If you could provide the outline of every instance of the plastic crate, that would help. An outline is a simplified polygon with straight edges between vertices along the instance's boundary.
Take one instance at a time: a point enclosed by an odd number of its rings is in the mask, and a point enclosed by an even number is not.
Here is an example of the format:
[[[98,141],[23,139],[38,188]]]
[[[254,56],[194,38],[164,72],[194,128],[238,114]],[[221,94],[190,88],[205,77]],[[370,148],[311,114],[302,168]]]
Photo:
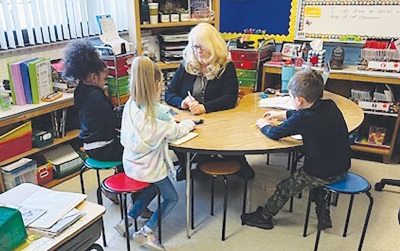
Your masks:
[[[24,135],[20,137],[18,137],[10,141],[8,141],[4,143],[0,143],[0,153],[1,151],[0,157],[0,161],[3,161],[10,158],[22,153],[23,153],[32,149],[32,143],[31,136],[32,138],[32,134],[31,132],[29,133]]]
[[[53,180],[53,167],[51,163],[46,163],[46,164],[39,167],[37,167],[37,180],[39,185],[44,185],[48,183]]]
[[[8,190],[22,183],[30,183],[37,184],[37,175],[36,177],[37,169],[37,165],[35,160],[30,159],[26,158],[23,158],[18,161],[3,167],[2,168],[3,178],[6,189]]]
[[[54,179],[60,179],[71,174],[80,170],[83,164],[83,160],[79,157],[77,158],[76,158],[67,162],[57,165],[53,165],[53,175]]]

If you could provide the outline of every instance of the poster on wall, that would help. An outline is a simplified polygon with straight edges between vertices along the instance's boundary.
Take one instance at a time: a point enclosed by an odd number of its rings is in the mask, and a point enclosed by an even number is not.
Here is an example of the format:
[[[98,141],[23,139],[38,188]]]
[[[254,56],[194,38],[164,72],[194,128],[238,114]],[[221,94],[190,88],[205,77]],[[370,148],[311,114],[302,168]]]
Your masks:
[[[400,29],[393,27],[393,20],[400,20],[400,1],[315,1],[303,0],[299,12],[300,15],[298,29],[296,33],[296,38],[300,39],[315,38],[319,38],[343,41],[355,41],[357,42],[371,38],[382,38],[386,39],[393,38],[400,38]]]

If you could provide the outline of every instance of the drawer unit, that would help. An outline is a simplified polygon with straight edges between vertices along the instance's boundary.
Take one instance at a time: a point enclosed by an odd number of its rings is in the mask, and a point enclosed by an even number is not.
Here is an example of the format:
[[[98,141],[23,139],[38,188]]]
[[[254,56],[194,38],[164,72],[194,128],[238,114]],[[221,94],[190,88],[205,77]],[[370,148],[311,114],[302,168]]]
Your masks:
[[[248,61],[236,60],[235,62],[234,60],[235,67],[240,69],[244,69],[257,70],[257,61]]]
[[[251,79],[243,78],[238,78],[239,86],[248,87],[252,87],[254,88],[256,84],[256,80],[255,78]]]
[[[240,69],[236,69],[238,79],[239,78],[256,78],[257,76],[257,71],[255,70],[248,70]]]

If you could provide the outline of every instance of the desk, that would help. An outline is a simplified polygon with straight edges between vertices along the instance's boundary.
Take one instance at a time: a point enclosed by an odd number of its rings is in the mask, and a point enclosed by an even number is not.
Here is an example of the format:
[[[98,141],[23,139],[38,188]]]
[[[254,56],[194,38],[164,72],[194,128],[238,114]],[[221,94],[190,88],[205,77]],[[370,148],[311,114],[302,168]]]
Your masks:
[[[100,205],[86,201],[84,201],[76,208],[86,213],[84,216],[71,226],[64,231],[59,235],[53,238],[43,237],[35,241],[23,250],[28,251],[34,250],[36,251],[53,250],[64,250],[68,251],[77,250],[84,250],[93,245],[95,241],[99,238],[101,231],[101,226],[102,216],[105,212],[105,208]],[[12,203],[17,204],[21,202],[35,192],[43,188],[30,183],[24,183],[16,187],[1,194],[0,195],[0,202]],[[98,250],[102,250],[100,245]]]
[[[266,111],[271,109],[258,107],[259,98],[257,93],[244,96],[245,97],[239,101],[237,106],[233,109],[197,116],[205,119],[203,124],[197,126],[196,132],[200,135],[180,145],[170,145],[172,149],[186,153],[186,199],[186,228],[187,236],[189,239],[190,217],[190,157],[191,153],[234,155],[255,154],[262,154],[281,151],[289,151],[302,146],[302,142],[289,137],[278,140],[272,140],[262,134],[260,130],[252,126]],[[347,124],[349,131],[353,131],[362,123],[364,116],[363,112],[360,107],[353,102],[341,96],[328,92],[324,92],[324,98],[331,99],[336,103],[342,112]],[[195,117],[186,111],[179,112],[183,118],[192,118]]]

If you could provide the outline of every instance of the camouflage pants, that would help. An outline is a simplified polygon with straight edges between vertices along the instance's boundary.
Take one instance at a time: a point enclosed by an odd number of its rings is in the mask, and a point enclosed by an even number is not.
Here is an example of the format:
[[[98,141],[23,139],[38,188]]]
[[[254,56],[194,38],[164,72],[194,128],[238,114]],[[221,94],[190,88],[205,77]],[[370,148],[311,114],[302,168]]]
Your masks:
[[[345,172],[339,175],[334,177],[330,177],[323,179],[310,175],[304,172],[302,168],[301,168],[284,180],[277,184],[276,189],[274,193],[268,200],[263,210],[263,214],[271,216],[274,216],[278,213],[288,200],[289,198],[298,194],[304,189],[307,188],[311,190],[313,195],[313,200],[317,205],[317,207],[323,205],[324,199],[326,193],[322,186],[334,183],[342,179],[346,176],[347,172]]]

